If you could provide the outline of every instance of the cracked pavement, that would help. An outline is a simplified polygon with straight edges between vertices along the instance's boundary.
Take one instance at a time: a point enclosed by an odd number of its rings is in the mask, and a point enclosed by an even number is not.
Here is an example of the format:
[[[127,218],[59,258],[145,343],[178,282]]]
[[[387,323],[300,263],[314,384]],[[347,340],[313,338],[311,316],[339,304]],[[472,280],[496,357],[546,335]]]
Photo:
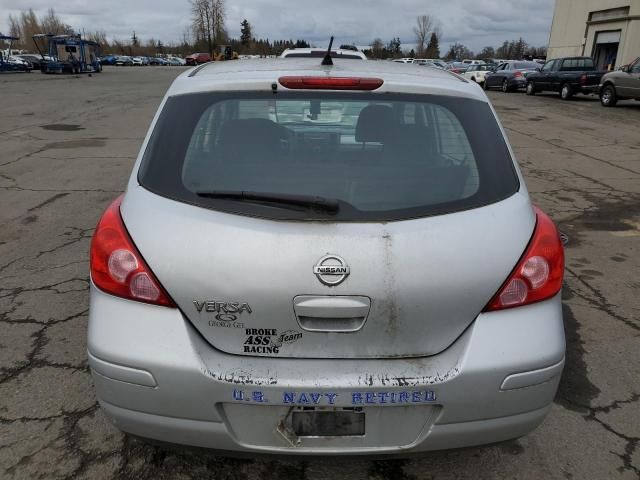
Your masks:
[[[562,103],[556,96],[490,93],[523,170],[534,201],[551,215],[568,238],[563,296],[568,359],[553,409],[544,424],[527,437],[499,445],[417,455],[402,459],[302,459],[238,457],[226,458],[207,451],[152,444],[124,436],[109,423],[96,403],[86,359],[86,331],[88,300],[88,248],[95,224],[106,205],[122,191],[150,121],[168,85],[182,69],[160,68],[106,69],[104,75],[84,76],[7,75],[0,77],[3,104],[0,135],[0,478],[261,479],[474,479],[478,478],[559,479],[636,479],[640,477],[640,285],[640,263],[640,102],[622,102],[617,109],[603,109],[593,96]]]

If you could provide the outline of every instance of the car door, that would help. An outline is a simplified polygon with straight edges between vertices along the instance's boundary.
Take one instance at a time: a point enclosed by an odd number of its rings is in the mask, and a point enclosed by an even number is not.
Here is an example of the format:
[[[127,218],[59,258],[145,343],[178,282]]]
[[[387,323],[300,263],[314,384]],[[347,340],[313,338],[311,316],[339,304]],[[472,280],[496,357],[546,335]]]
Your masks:
[[[547,90],[549,82],[548,79],[550,71],[553,67],[555,63],[555,59],[550,61],[546,62],[540,71],[538,75],[536,75],[535,82],[539,91]]]
[[[548,89],[557,93],[560,89],[562,69],[571,67],[572,59],[557,59],[552,67],[549,72],[548,81]]]
[[[631,67],[630,72],[632,85],[631,90],[632,96],[637,99],[640,98],[640,59],[639,57]]]
[[[500,81],[500,86],[505,80],[509,81],[513,76],[514,72],[514,65],[511,63],[507,63],[504,68],[502,72],[502,75]]]
[[[631,64],[625,72],[620,72],[617,76],[616,80],[617,86],[617,93],[619,97],[640,98],[640,57],[635,62]]]
[[[477,65],[471,65],[464,74],[463,74],[466,79],[470,80],[475,77],[476,72],[478,69]]]
[[[489,76],[490,80],[489,86],[497,86],[501,85],[503,79],[505,74],[505,68],[509,66],[508,65],[507,63],[502,63],[498,68],[490,77]]]

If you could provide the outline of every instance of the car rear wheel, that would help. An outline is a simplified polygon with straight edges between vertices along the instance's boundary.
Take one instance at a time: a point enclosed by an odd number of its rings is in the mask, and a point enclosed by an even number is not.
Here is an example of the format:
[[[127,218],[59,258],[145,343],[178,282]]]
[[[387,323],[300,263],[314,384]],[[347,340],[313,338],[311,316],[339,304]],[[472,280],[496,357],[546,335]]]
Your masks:
[[[508,80],[506,79],[504,79],[502,83],[502,92],[507,93],[509,92],[509,87]]]
[[[526,92],[526,94],[530,96],[534,96],[536,94],[536,90],[534,82],[531,81],[527,83]]]
[[[486,78],[483,85],[484,90],[489,90],[488,81]]]
[[[572,89],[570,85],[566,83],[561,86],[561,88],[560,95],[562,100],[569,100],[573,95]]]
[[[604,86],[600,94],[600,100],[602,105],[606,107],[614,107],[617,102],[617,98],[615,88],[611,84]]]

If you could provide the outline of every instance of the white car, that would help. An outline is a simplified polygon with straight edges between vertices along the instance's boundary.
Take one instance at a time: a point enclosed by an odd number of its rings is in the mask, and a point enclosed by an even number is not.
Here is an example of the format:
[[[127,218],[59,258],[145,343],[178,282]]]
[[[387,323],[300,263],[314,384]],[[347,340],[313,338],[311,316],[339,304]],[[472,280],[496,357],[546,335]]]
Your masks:
[[[402,58],[398,59],[394,59],[393,62],[398,63],[412,64],[415,63],[415,59],[411,58]]]
[[[16,64],[27,66],[31,64],[27,61],[23,59],[18,56],[13,55],[8,57],[8,62]]]
[[[475,82],[479,84],[484,84],[486,75],[494,70],[496,67],[488,64],[472,64],[462,75],[467,79]]]
[[[279,58],[317,58],[321,59],[326,55],[327,51],[326,49],[312,48],[291,48],[283,51]],[[365,54],[360,51],[341,49],[331,49],[331,58],[353,59],[368,60]]]
[[[470,65],[478,65],[485,64],[485,62],[481,60],[474,60],[466,59],[461,62]]]
[[[186,65],[186,61],[184,58],[171,56],[169,57],[167,57],[167,61],[171,64],[174,65],[178,65],[178,64],[182,65]]]
[[[446,64],[438,60],[432,59],[415,59],[413,63],[422,66],[429,66],[437,68],[444,69],[446,66]]]
[[[342,59],[327,67],[316,57],[284,61],[211,62],[181,74],[169,88],[141,148],[125,192],[107,208],[92,238],[88,359],[101,408],[119,428],[136,436],[221,450],[323,456],[417,452],[498,442],[523,436],[540,424],[552,407],[564,363],[565,345],[562,311],[563,246],[552,220],[533,205],[507,138],[482,88],[439,69]]]

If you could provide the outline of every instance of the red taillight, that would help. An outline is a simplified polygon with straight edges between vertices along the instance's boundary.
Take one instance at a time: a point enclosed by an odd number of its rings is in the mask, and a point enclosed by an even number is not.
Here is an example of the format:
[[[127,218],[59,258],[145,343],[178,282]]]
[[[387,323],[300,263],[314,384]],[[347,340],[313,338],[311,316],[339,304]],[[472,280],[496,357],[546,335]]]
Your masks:
[[[534,233],[524,254],[518,264],[502,287],[485,308],[484,311],[495,311],[530,304],[553,297],[560,291],[562,285],[564,269],[564,250],[557,230],[551,219],[538,208],[534,207],[537,221]]]
[[[283,86],[290,89],[312,89],[335,90],[359,90],[370,91],[375,90],[383,85],[384,81],[378,78],[361,78],[339,77],[315,77],[293,76],[286,76],[278,78],[279,83]]]
[[[519,71],[517,71],[514,73],[514,77],[516,78],[520,78],[523,77],[523,73]]]
[[[120,207],[122,196],[120,196],[108,207],[97,225],[91,244],[90,257],[91,278],[96,286],[107,293],[120,297],[152,304],[176,308],[175,304],[164,290],[147,265],[133,243],[122,221],[120,214]]]
[[[583,86],[584,85],[587,83],[587,78],[588,78],[586,74],[582,74],[580,77],[580,82]]]

